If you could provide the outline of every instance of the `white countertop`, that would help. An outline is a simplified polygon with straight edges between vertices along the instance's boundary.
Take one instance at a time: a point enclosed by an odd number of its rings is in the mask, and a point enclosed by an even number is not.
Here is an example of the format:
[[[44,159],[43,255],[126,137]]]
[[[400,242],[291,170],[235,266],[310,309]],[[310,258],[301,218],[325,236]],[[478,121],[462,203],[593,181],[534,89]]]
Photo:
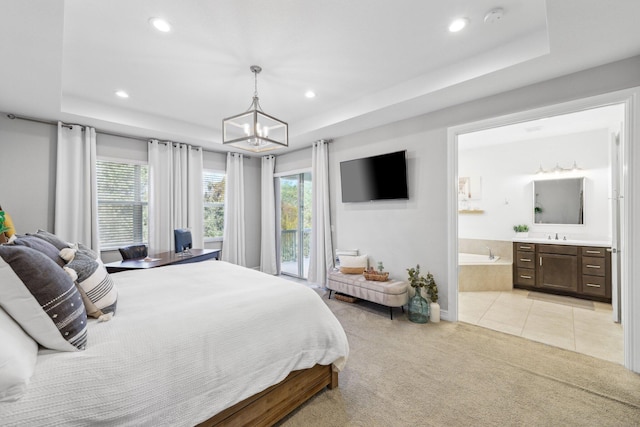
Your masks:
[[[548,238],[534,237],[528,237],[524,238],[520,237],[513,238],[513,242],[530,243],[545,244],[568,245],[582,246],[605,247],[611,247],[611,242],[603,240],[590,240],[570,239],[564,240],[561,238],[557,240],[553,238],[549,239]]]

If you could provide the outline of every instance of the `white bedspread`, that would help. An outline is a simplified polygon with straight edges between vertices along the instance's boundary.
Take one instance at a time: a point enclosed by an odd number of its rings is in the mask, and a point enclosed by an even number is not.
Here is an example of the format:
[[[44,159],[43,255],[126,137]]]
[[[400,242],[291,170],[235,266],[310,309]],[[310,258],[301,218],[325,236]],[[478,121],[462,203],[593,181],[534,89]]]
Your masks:
[[[348,344],[343,328],[317,294],[306,286],[220,261],[208,261],[197,263],[112,274],[119,296],[116,316],[109,322],[90,321],[87,350],[75,353],[40,350],[35,372],[26,395],[16,402],[0,403],[0,425],[39,425],[117,425],[190,426],[207,419],[224,409],[284,379],[290,371],[312,367],[316,364],[332,364],[337,371],[343,368],[348,354]]]

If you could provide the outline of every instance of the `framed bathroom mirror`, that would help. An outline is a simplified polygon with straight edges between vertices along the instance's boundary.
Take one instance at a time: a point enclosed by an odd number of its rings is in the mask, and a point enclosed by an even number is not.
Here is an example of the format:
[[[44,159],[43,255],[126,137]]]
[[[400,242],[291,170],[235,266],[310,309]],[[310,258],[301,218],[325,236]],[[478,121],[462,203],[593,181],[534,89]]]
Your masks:
[[[584,225],[584,177],[578,178],[570,178],[535,180],[533,182],[534,206],[534,224],[580,225]]]

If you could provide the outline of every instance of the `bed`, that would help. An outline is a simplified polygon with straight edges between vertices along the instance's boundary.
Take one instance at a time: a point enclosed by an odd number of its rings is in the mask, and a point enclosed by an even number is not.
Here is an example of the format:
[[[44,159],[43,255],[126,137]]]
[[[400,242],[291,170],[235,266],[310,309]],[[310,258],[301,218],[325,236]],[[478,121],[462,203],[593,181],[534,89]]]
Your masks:
[[[345,331],[315,291],[305,286],[221,261],[205,262],[118,273],[110,275],[118,292],[117,312],[109,322],[88,319],[86,348],[82,351],[65,352],[39,348],[33,376],[23,396],[13,402],[0,402],[0,419],[3,425],[128,425],[179,426],[233,424],[271,425],[326,386],[337,387],[337,374],[344,366],[349,352]]]

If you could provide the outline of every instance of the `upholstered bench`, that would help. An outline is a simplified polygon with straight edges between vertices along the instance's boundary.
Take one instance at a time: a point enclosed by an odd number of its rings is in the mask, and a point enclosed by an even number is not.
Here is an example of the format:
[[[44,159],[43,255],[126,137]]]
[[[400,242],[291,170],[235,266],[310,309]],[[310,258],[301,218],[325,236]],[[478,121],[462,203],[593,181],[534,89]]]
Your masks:
[[[339,271],[329,271],[328,276],[327,287],[329,290],[329,300],[333,291],[345,294],[389,307],[391,320],[393,317],[392,307],[403,307],[408,301],[408,283],[401,281],[388,280],[386,282],[366,280],[362,274],[344,274]]]

